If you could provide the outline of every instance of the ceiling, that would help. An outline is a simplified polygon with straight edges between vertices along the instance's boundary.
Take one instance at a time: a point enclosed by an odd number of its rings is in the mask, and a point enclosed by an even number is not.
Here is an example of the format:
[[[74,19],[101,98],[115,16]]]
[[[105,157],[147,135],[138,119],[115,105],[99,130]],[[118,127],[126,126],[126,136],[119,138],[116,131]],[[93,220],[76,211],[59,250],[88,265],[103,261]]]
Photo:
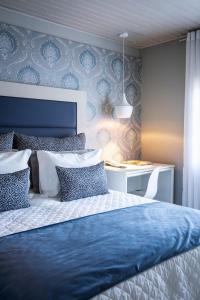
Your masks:
[[[118,40],[117,34],[127,30],[129,35],[127,44],[132,47],[143,48],[173,40],[178,39],[189,30],[200,27],[200,0],[16,0],[0,0],[0,5],[34,16],[39,17],[57,23],[65,25],[72,28],[114,40]]]

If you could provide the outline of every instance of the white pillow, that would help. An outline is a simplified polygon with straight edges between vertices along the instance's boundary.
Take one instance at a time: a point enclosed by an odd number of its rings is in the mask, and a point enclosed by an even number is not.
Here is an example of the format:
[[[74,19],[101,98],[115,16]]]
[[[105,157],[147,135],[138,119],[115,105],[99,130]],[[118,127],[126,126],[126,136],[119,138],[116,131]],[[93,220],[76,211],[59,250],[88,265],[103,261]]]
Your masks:
[[[28,161],[32,152],[31,150],[27,149],[28,150],[24,150],[15,152],[0,152],[0,174],[4,174],[13,173],[28,168]]]
[[[60,190],[60,186],[59,181],[55,167],[58,166],[68,168],[78,168],[90,166],[98,164],[101,160],[101,150],[95,150],[87,152],[81,154],[77,153],[62,153],[46,151],[37,151],[37,155],[39,164],[39,180],[40,192],[44,194],[49,197],[57,197]]]

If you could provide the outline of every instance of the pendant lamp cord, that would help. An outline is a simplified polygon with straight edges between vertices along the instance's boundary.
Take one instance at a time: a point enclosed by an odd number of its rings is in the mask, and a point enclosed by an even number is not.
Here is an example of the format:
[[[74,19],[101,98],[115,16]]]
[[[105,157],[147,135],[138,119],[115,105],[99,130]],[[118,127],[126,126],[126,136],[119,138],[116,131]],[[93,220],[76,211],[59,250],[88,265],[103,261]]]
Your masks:
[[[124,94],[124,50],[125,38],[123,38],[123,93],[122,98]]]

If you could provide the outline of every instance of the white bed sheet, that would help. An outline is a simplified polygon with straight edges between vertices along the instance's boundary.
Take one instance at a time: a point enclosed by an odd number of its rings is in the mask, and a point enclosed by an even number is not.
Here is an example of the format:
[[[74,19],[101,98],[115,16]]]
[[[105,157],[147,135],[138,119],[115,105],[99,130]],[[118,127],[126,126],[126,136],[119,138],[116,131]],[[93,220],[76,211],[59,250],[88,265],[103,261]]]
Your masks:
[[[94,297],[93,300],[104,300],[108,299],[117,300],[127,300],[131,299],[138,300],[200,300],[200,286],[199,282],[200,274],[200,246],[192,250],[172,258],[152,268],[117,285]],[[0,237],[23,231],[69,220],[85,216],[140,204],[153,202],[155,201],[138,196],[112,191],[109,194],[100,196],[93,197],[62,203],[57,198],[46,198],[40,195],[30,194],[31,204],[30,208],[0,213]]]

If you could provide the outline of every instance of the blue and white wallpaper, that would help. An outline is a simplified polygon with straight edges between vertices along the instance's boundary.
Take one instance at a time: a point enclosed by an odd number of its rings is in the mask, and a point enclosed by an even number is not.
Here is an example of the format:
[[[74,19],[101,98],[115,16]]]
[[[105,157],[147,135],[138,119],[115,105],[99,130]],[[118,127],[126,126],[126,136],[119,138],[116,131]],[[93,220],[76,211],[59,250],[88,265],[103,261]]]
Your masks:
[[[119,53],[85,44],[76,42],[10,25],[6,24],[0,23],[0,80],[55,87],[59,87],[69,89],[78,89],[87,91],[87,147],[103,148],[104,158],[117,160],[138,158],[140,155],[140,117],[141,105],[140,101],[141,87],[141,70],[142,66],[140,57],[125,56],[125,90],[129,103],[133,105],[134,111],[132,118],[129,120],[118,121],[113,118],[113,105],[120,102],[122,98],[122,55]]]

